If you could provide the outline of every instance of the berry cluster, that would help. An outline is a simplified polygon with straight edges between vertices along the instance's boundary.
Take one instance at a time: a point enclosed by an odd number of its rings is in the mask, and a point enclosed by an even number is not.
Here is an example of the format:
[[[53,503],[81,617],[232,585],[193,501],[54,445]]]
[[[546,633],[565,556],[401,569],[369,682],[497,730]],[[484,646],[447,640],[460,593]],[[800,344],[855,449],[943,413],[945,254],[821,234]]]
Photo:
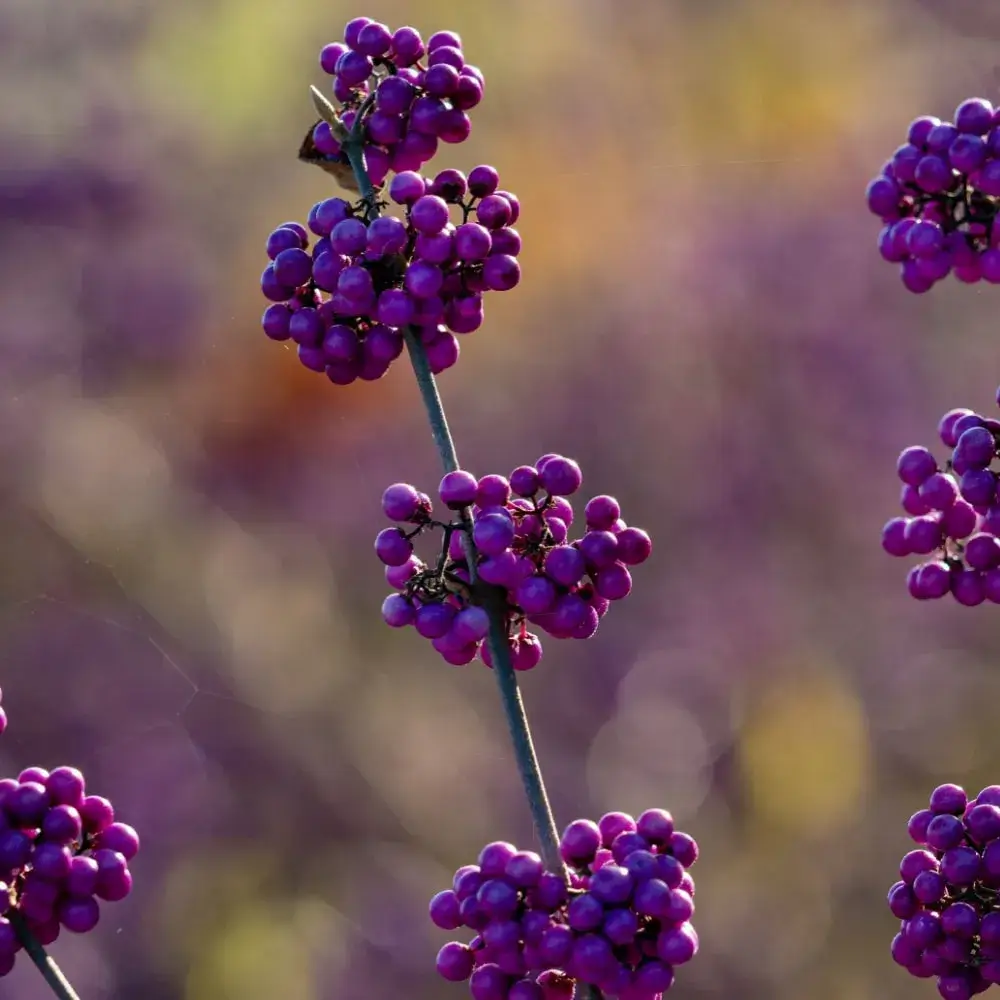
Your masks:
[[[403,349],[402,327],[412,328],[423,342],[431,369],[437,374],[454,364],[460,352],[456,334],[472,333],[482,325],[484,292],[510,290],[520,281],[520,235],[512,227],[520,212],[516,196],[500,190],[497,170],[484,164],[466,174],[449,168],[428,179],[410,170],[394,176],[388,192],[393,201],[403,207],[404,218],[386,215],[365,222],[365,207],[334,197],[312,206],[307,226],[318,238],[309,254],[309,232],[298,223],[285,223],[269,235],[265,249],[271,261],[260,279],[265,297],[273,301],[261,318],[264,331],[272,340],[295,340],[301,364],[340,385],[381,378]]]
[[[352,127],[355,115],[367,99],[375,108],[364,120],[365,162],[370,179],[378,186],[390,172],[416,171],[436,154],[438,142],[460,143],[470,136],[471,123],[467,112],[482,101],[485,79],[478,68],[465,62],[460,36],[447,30],[432,35],[425,43],[414,27],[403,27],[393,32],[385,25],[361,16],[347,23],[343,43],[328,43],[319,54],[322,70],[332,76],[334,98],[342,104],[341,120],[346,130]],[[315,126],[312,138],[317,153],[346,164],[340,142],[326,121]]]
[[[879,235],[879,249],[885,260],[900,264],[903,284],[912,292],[923,293],[951,273],[962,282],[1000,282],[1000,232],[993,228],[1000,197],[1000,113],[985,99],[975,98],[963,102],[956,110],[954,123],[923,116],[910,124],[906,143],[899,147],[867,189],[868,208],[886,223]]]
[[[586,532],[577,541],[567,541],[575,510],[566,498],[579,490],[583,478],[576,462],[549,453],[532,466],[520,466],[507,478],[495,474],[478,478],[463,469],[446,474],[439,486],[440,501],[453,512],[471,508],[471,547],[466,521],[444,523],[433,520],[431,500],[408,484],[394,484],[384,491],[381,508],[389,519],[414,528],[388,527],[376,536],[375,553],[386,566],[386,580],[399,591],[386,598],[381,612],[390,627],[414,626],[450,664],[467,664],[478,654],[492,666],[486,642],[490,620],[469,580],[468,548],[475,548],[477,576],[503,598],[504,624],[515,669],[526,670],[536,666],[543,654],[538,637],[526,629],[529,622],[556,638],[591,638],[612,601],[627,597],[633,585],[628,567],[645,562],[652,550],[648,534],[623,522],[618,502],[610,496],[596,496],[585,505]],[[439,560],[429,567],[413,553],[413,538],[433,526],[444,530],[445,540]]]
[[[893,959],[918,978],[938,977],[939,992],[948,1000],[966,1000],[1000,981],[1000,786],[988,786],[969,802],[963,788],[949,784],[937,787],[930,797],[929,807],[914,814],[909,821],[908,834],[921,849],[906,853],[900,865],[900,880],[891,887],[888,896],[889,909],[903,923],[890,948]]]
[[[698,937],[690,921],[694,911],[694,882],[687,870],[699,857],[696,841],[675,829],[672,817],[663,809],[650,809],[636,820],[621,812],[608,813],[598,821],[576,820],[564,830],[559,847],[570,872],[568,885],[561,874],[545,872],[539,856],[504,842],[491,843],[482,850],[477,863],[456,871],[452,888],[439,893],[430,902],[431,921],[446,931],[465,926],[477,934],[468,945],[452,941],[439,950],[437,972],[448,981],[469,981],[474,1000],[541,1000],[568,995],[566,979],[598,987],[607,996],[630,1000],[654,1000],[673,986],[674,967],[688,962],[698,950]]]
[[[17,914],[43,946],[55,941],[62,928],[81,934],[93,929],[99,921],[99,900],[121,901],[130,893],[133,880],[127,864],[139,851],[139,837],[132,827],[115,821],[114,809],[108,799],[86,794],[83,775],[73,767],[60,767],[50,771],[35,766],[22,771],[17,779],[0,779],[0,977],[11,972],[21,944],[9,917]]]
[[[950,592],[959,603],[972,607],[986,600],[1000,604],[1000,503],[997,473],[991,466],[998,457],[1000,420],[979,415],[968,409],[955,409],[942,416],[938,430],[941,441],[954,451],[943,469],[928,449],[916,446],[907,448],[898,456],[897,471],[903,483],[901,503],[909,517],[894,517],[883,527],[882,544],[885,551],[894,556],[923,555],[934,558],[911,569],[907,580],[910,593],[919,600],[939,598]]]

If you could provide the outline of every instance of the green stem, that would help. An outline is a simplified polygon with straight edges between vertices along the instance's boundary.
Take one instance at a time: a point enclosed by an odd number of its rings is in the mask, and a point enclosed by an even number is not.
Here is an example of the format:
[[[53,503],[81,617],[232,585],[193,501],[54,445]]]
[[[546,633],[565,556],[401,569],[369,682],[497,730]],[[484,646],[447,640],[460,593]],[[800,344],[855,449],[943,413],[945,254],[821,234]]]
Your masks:
[[[490,623],[487,641],[516,762],[540,846],[540,852],[547,870],[558,873],[568,880],[568,874],[561,857],[558,835],[511,658],[507,637],[503,599],[496,590],[480,585],[481,591],[490,595],[484,604]],[[422,343],[412,329],[405,329],[404,338],[435,446],[445,473],[459,469],[458,457],[441,398]],[[378,216],[379,210],[375,192],[365,167],[363,152],[363,117],[366,107],[358,109],[350,134],[340,145],[351,166],[362,198],[365,202],[367,222]],[[459,511],[459,518],[466,530],[462,531],[462,542],[473,587],[478,583],[477,554],[472,535],[472,517],[468,507]],[[578,983],[573,994],[579,1000],[601,1000],[602,994],[597,988]]]
[[[61,1000],[81,1000],[57,965],[31,931],[21,915],[15,910],[9,910],[7,917],[24,949],[41,974],[55,996]]]
[[[558,836],[511,659],[502,607],[496,599],[485,602],[491,625],[487,641],[518,768],[541,847],[541,852],[548,870],[563,873],[564,868],[559,849]],[[411,362],[439,457],[446,473],[459,469],[455,446],[434,377],[430,369],[424,348],[412,330],[407,330],[404,335]],[[471,532],[472,523],[469,509],[465,508],[458,513],[464,527],[461,538],[473,587],[477,584],[477,555]]]
[[[566,873],[559,850],[558,836],[511,660],[504,618],[496,601],[490,601],[487,610],[491,622],[487,641],[520,776],[525,790],[545,865],[549,871]],[[405,342],[440,460],[446,474],[459,468],[457,454],[439,392],[423,346],[413,331],[404,331]],[[366,171],[363,154],[363,106],[358,112],[348,137],[341,146],[351,165],[362,198],[368,207],[369,219],[379,215],[374,189]],[[472,583],[477,584],[477,555],[470,530],[464,530],[462,536]],[[466,529],[471,528],[471,514],[467,507],[459,512],[459,517]]]

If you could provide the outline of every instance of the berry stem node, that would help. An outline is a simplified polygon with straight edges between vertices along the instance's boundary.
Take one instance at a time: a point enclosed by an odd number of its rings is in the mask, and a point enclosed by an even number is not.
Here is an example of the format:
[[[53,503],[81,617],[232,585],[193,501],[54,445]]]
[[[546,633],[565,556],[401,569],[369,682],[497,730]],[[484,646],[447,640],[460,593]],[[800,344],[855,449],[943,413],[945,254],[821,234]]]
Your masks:
[[[348,139],[349,135],[348,131],[338,117],[336,110],[332,104],[316,86],[310,85],[310,92],[314,106],[321,119],[329,125],[332,133],[338,142],[345,143]]]

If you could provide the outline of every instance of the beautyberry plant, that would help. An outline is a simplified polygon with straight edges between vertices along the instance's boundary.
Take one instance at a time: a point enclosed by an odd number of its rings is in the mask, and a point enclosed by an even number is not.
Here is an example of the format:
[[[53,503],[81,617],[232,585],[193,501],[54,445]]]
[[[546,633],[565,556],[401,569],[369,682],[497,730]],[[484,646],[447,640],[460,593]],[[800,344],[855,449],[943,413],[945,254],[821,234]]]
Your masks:
[[[262,292],[270,301],[261,322],[270,339],[295,341],[301,363],[339,385],[380,379],[403,351],[403,329],[410,329],[422,342],[431,371],[436,374],[452,366],[460,356],[457,335],[470,334],[482,326],[484,293],[511,290],[520,281],[520,236],[514,228],[521,208],[515,195],[500,188],[499,173],[489,165],[476,166],[468,175],[450,168],[425,177],[417,171],[434,155],[439,141],[458,143],[467,138],[472,127],[466,112],[480,102],[483,92],[482,72],[465,63],[458,35],[439,31],[425,43],[413,27],[391,32],[383,25],[361,17],[348,24],[344,43],[331,43],[320,52],[320,66],[334,77],[333,92],[341,105],[338,111],[316,90],[313,94],[323,118],[312,129],[302,158],[326,168],[348,189],[365,191],[358,205],[336,196],[313,205],[306,223],[286,222],[269,234],[265,249],[270,260],[261,277]],[[380,214],[390,204],[379,200],[379,187],[391,171],[388,195],[398,214]]]
[[[140,839],[132,826],[116,821],[114,808],[106,798],[87,793],[84,776],[76,768],[64,766],[50,771],[39,767],[28,767],[15,778],[0,779],[0,978],[11,972],[21,949],[27,952],[58,997],[74,1000],[76,994],[44,948],[55,941],[63,930],[83,934],[95,928],[101,916],[100,901],[122,901],[132,890],[132,876],[127,863],[139,853]],[[6,716],[0,708],[0,734],[6,726]]]
[[[568,980],[588,984],[624,1000],[662,994],[674,984],[674,968],[691,960],[698,950],[698,937],[690,921],[694,911],[695,884],[687,869],[697,860],[698,848],[693,838],[676,830],[670,813],[652,808],[636,819],[624,813],[607,813],[597,822],[580,818],[566,827],[560,842],[561,854],[571,873],[568,884],[561,875],[545,871],[542,859],[534,852],[517,850],[511,843],[497,842],[484,846],[477,863],[457,869],[451,888],[434,895],[429,908],[431,920],[445,931],[465,927],[476,933],[469,943],[451,942],[443,946],[436,961],[439,974],[448,981],[468,981],[474,1000],[543,1000]]]
[[[885,223],[877,239],[880,252],[885,260],[899,264],[903,283],[910,292],[923,293],[951,274],[964,283],[1000,282],[1000,233],[994,225],[1000,197],[1000,115],[985,98],[965,100],[956,110],[953,123],[925,115],[911,122],[905,143],[899,147],[867,189],[868,207]]]
[[[623,522],[618,502],[611,496],[595,496],[585,506],[586,531],[578,541],[568,541],[575,510],[566,498],[579,490],[583,479],[578,464],[560,455],[544,455],[532,466],[519,466],[506,478],[497,474],[478,478],[463,469],[446,474],[438,489],[441,500],[451,511],[470,507],[477,579],[491,586],[493,595],[503,598],[501,612],[514,670],[529,670],[538,664],[543,652],[537,636],[526,628],[529,622],[556,638],[592,638],[611,602],[627,597],[633,585],[628,567],[645,561],[652,551],[648,534]],[[392,484],[383,494],[382,509],[391,520],[415,525],[409,530],[388,527],[377,535],[375,553],[386,566],[386,580],[400,591],[385,599],[382,618],[392,627],[414,626],[450,664],[462,665],[479,655],[492,667],[489,646],[484,644],[490,621],[475,593],[462,533],[467,528],[460,520],[446,523],[433,520],[430,499],[408,484]],[[429,567],[413,553],[413,538],[432,528],[443,529],[443,544],[435,564]]]
[[[899,868],[900,879],[889,889],[888,902],[891,913],[901,921],[901,929],[892,941],[892,958],[919,979],[937,977],[939,992],[948,1000],[966,1000],[1000,982],[1000,786],[988,786],[970,801],[960,786],[948,784],[937,787],[930,796],[929,807],[912,815],[907,830],[918,848],[904,855]]]
[[[425,42],[415,29],[405,26],[392,33],[385,25],[358,17],[347,25],[344,42],[329,43],[320,53],[320,67],[333,78],[333,93],[343,110],[340,121],[349,130],[359,109],[374,96],[374,109],[364,117],[364,156],[367,174],[373,184],[380,185],[389,172],[417,171],[436,154],[439,142],[460,143],[471,134],[471,122],[467,113],[483,99],[484,77],[478,68],[465,62],[460,36],[450,31],[437,32]],[[343,135],[335,123],[323,121],[316,125],[311,135],[317,151],[351,169],[340,143]]]
[[[970,801],[961,787],[949,784],[934,789],[928,807],[912,815],[907,830],[918,848],[906,854],[888,898],[889,910],[903,923],[891,944],[891,958],[918,978],[936,978],[939,994],[947,1000],[967,1000],[1000,982],[1000,786],[988,786]],[[883,258],[900,264],[903,283],[911,292],[924,293],[950,273],[963,282],[1000,282],[1000,228],[995,225],[1000,196],[1000,112],[984,99],[973,97],[958,106],[953,123],[925,116],[910,123],[907,143],[899,147],[867,190],[868,207],[886,223],[878,238]],[[951,455],[941,464],[926,446],[904,448],[897,461],[904,517],[891,518],[882,530],[882,547],[892,557],[920,556],[926,559],[910,569],[907,579],[909,594],[921,601],[951,596],[962,606],[1000,602],[1000,499],[997,461],[1000,456],[1000,420],[963,408],[948,411],[938,423],[938,436]]]
[[[919,600],[935,599],[950,594],[958,603],[972,607],[987,601],[1000,604],[1000,504],[998,500],[998,475],[993,466],[999,456],[1000,420],[979,415],[969,409],[954,409],[943,415],[937,431],[943,444],[953,449],[950,458],[941,467],[928,448],[917,446],[905,448],[898,458],[897,471],[902,482],[901,503],[908,517],[894,517],[883,527],[882,544],[885,551],[897,557],[916,555],[931,557],[910,570],[907,581],[910,594]]]
[[[520,236],[511,226],[520,208],[513,195],[495,193],[499,179],[495,170],[484,164],[466,176],[457,170],[443,170],[431,179],[409,171],[394,176],[389,188],[390,199],[404,208],[403,218],[383,214],[366,222],[367,210],[336,196],[312,206],[306,224],[317,238],[309,254],[309,233],[299,223],[285,223],[269,235],[266,248],[271,261],[260,279],[265,296],[273,301],[261,318],[264,331],[272,340],[294,340],[301,364],[340,385],[380,379],[403,350],[402,328],[413,328],[423,343],[434,374],[453,366],[460,354],[456,334],[470,334],[482,325],[484,292],[510,290],[520,281]]]
[[[397,524],[380,532],[374,546],[394,593],[383,603],[382,616],[391,627],[413,626],[448,663],[465,664],[478,656],[493,669],[540,848],[538,855],[499,840],[483,849],[478,865],[459,869],[453,887],[431,902],[431,919],[443,929],[471,928],[477,935],[470,944],[448,943],[438,956],[438,970],[447,980],[468,981],[474,1000],[596,1000],[604,994],[624,1000],[657,1000],[674,982],[674,968],[693,958],[699,942],[692,926],[694,883],[686,870],[698,856],[694,840],[675,830],[669,812],[651,809],[635,820],[623,813],[607,814],[599,823],[577,820],[558,838],[515,675],[538,664],[542,646],[529,624],[557,638],[591,638],[611,602],[627,597],[632,587],[630,568],[648,559],[653,546],[646,532],[627,525],[613,496],[595,496],[584,506],[582,536],[569,540],[576,512],[568,499],[582,487],[582,472],[573,460],[552,452],[510,474],[478,477],[460,466],[434,377],[458,359],[459,337],[482,326],[485,293],[513,289],[520,279],[519,199],[501,187],[497,169],[483,164],[466,175],[449,167],[427,176],[420,172],[442,143],[461,143],[471,132],[469,112],[484,96],[484,74],[466,61],[459,35],[442,30],[425,41],[417,30],[357,18],[320,55],[321,68],[333,78],[333,103],[313,87],[313,101],[322,119],[307,134],[299,158],[322,167],[358,200],[332,197],[312,206],[305,225],[285,223],[270,233],[261,288],[270,302],[261,321],[269,338],[296,342],[300,361],[338,385],[377,380],[407,350],[444,473],[437,492],[448,519],[435,519],[431,498],[408,483],[394,483],[382,494],[383,513]],[[440,531],[441,549],[428,563],[414,553],[414,540]]]

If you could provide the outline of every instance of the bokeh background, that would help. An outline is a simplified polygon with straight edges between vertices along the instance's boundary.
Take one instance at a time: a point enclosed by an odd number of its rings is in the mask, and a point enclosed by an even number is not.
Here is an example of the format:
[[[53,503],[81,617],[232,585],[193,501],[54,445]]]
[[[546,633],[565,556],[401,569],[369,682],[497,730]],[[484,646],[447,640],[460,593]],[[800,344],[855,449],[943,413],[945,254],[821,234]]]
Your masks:
[[[884,895],[906,846],[905,821],[941,779],[977,787],[1000,779],[998,633],[992,608],[917,605],[904,593],[905,566],[879,551],[879,527],[897,511],[896,452],[908,443],[932,443],[938,416],[952,406],[990,407],[996,382],[996,291],[949,282],[918,299],[879,258],[861,191],[918,113],[947,115],[970,94],[999,99],[1000,16],[978,0],[626,0],[507,0],[502,4],[371,0],[363,7],[311,0],[6,0],[0,7],[0,679],[11,725],[0,746],[0,772],[74,762],[144,835],[133,898],[108,907],[95,934],[60,940],[51,950],[86,1000],[446,1000],[466,993],[435,978],[433,955],[448,936],[428,924],[425,902],[491,838],[533,843],[490,672],[445,666],[420,638],[381,625],[382,572],[371,551],[383,487],[401,479],[433,491],[440,473],[406,364],[378,383],[334,388],[260,333],[258,279],[268,230],[334,192],[330,179],[294,158],[312,114],[306,86],[323,81],[316,54],[354,15],[459,32],[488,83],[468,144],[443,149],[435,165],[494,163],[522,203],[523,284],[488,301],[486,326],[463,340],[460,364],[439,380],[466,467],[502,473],[551,449],[579,458],[590,493],[613,492],[657,545],[633,592],[588,643],[547,641],[545,663],[522,683],[558,821],[662,804],[702,843],[697,902],[702,949],[671,995],[759,1000],[889,1000],[937,994],[890,963]],[[15,1000],[49,995],[24,959],[0,991]]]

